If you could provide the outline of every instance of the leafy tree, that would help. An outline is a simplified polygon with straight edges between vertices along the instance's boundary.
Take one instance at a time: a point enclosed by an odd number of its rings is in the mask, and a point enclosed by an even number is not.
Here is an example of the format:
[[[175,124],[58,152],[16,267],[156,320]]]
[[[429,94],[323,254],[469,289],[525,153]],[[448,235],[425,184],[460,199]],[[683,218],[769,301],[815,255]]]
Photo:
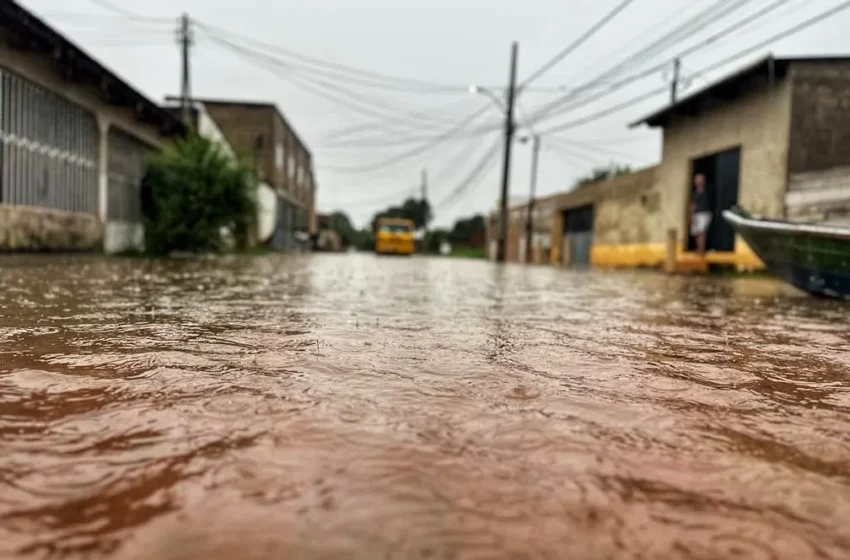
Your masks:
[[[330,228],[338,234],[342,246],[346,248],[356,244],[358,232],[351,222],[347,214],[338,210],[330,215]]]
[[[435,229],[428,232],[425,236],[423,242],[423,251],[427,253],[439,253],[442,243],[450,238],[450,232],[445,229]]]
[[[469,245],[474,243],[476,237],[482,237],[486,230],[486,221],[483,215],[475,215],[473,217],[456,221],[450,235],[450,240],[452,243]]]
[[[578,179],[574,184],[574,188],[579,188],[602,181],[608,180],[618,176],[628,174],[632,172],[632,168],[627,165],[620,166],[615,164],[611,166],[595,168],[585,176]]]
[[[374,251],[375,241],[374,230],[366,229],[362,230],[358,230],[355,244],[354,245],[357,250],[364,251]]]
[[[148,163],[142,183],[142,204],[146,237],[146,252],[157,255],[164,255],[175,251],[200,252],[220,252],[227,246],[221,231],[229,230],[239,246],[244,247],[249,243],[250,232],[256,216],[256,183],[250,168],[233,160],[214,142],[193,132],[163,152],[153,155]]]
[[[403,218],[413,220],[416,229],[424,228],[432,218],[432,212],[428,201],[419,199],[409,198],[400,206],[393,206],[375,214],[371,222],[371,228],[373,232],[376,228],[377,221],[381,218]]]

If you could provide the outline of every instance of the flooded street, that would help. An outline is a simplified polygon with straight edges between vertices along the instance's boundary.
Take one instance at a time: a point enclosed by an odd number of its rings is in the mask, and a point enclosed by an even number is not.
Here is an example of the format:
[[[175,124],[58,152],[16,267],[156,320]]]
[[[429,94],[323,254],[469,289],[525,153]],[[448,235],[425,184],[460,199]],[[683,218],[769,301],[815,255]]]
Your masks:
[[[314,558],[789,559],[850,557],[850,334],[847,306],[811,298],[769,279],[669,277],[652,273],[590,273],[452,259],[393,259],[362,255],[233,257],[207,262],[154,262],[77,257],[3,257],[0,261],[0,557],[237,558]]]

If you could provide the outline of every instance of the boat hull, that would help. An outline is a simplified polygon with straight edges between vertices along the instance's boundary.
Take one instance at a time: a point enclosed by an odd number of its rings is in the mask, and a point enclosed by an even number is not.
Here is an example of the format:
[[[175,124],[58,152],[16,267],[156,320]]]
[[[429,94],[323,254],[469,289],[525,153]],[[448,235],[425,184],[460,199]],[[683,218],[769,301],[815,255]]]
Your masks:
[[[850,229],[766,220],[754,219],[735,211],[725,211],[724,217],[762,260],[770,272],[798,288],[814,295],[825,297],[850,300]]]

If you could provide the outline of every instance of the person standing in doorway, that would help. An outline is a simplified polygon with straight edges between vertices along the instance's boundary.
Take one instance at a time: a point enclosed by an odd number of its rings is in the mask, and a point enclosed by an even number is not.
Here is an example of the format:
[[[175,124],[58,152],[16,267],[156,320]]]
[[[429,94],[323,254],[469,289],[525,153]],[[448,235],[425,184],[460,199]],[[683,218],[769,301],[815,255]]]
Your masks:
[[[713,214],[710,208],[706,188],[706,178],[704,174],[700,173],[695,175],[694,180],[694,190],[691,201],[690,208],[690,234],[696,238],[697,250],[700,256],[704,257],[706,252],[707,234],[713,218]]]

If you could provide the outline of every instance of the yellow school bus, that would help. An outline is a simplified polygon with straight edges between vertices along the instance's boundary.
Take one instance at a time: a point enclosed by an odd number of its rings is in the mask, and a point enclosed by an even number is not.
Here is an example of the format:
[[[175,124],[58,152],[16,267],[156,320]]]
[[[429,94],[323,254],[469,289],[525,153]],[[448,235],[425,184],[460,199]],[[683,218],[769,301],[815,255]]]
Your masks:
[[[375,252],[378,254],[389,254],[410,255],[414,253],[415,249],[415,240],[414,235],[415,225],[412,220],[397,218],[380,218],[377,222],[375,236]]]

